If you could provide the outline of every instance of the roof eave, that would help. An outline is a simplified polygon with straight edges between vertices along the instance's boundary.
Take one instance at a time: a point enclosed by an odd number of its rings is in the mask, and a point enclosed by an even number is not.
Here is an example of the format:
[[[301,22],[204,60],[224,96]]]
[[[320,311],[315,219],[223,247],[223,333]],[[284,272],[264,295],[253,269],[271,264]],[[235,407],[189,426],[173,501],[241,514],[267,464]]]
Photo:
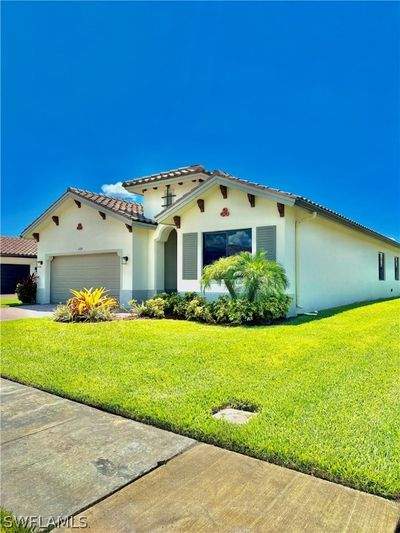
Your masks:
[[[70,197],[100,211],[106,211],[111,216],[129,225],[142,227],[153,228],[157,226],[156,222],[148,222],[131,219],[129,216],[125,216],[114,211],[106,206],[103,206],[69,190],[68,190],[46,210],[30,225],[21,232],[20,236],[23,238],[29,238],[34,230],[63,203],[66,199]]]
[[[37,255],[23,254],[2,253],[1,253],[0,252],[0,257],[4,257],[21,258],[33,259],[37,258]]]
[[[215,185],[224,185],[228,187],[237,189],[246,192],[253,193],[257,196],[263,197],[290,206],[294,206],[295,198],[284,194],[269,190],[262,190],[255,185],[242,183],[238,181],[236,182],[229,178],[219,175],[215,175],[206,181],[193,189],[189,194],[182,198],[182,201],[179,200],[170,207],[159,213],[155,216],[155,220],[160,223],[176,213],[187,205],[199,195],[207,191]]]
[[[122,183],[122,186],[129,192],[134,193],[138,195],[143,195],[143,189],[150,189],[154,187],[162,186],[170,184],[201,179],[201,177],[204,177],[204,181],[210,179],[209,175],[203,172],[199,172],[191,174],[177,177],[167,178],[160,178],[157,180],[141,183],[135,183],[136,180],[128,181]],[[138,178],[138,182],[144,178]]]
[[[295,205],[318,213],[329,219],[347,226],[354,230],[358,231],[376,239],[380,240],[397,248],[400,248],[400,243],[373,230],[358,224],[342,216],[331,211],[306,200],[301,198],[296,198]]]

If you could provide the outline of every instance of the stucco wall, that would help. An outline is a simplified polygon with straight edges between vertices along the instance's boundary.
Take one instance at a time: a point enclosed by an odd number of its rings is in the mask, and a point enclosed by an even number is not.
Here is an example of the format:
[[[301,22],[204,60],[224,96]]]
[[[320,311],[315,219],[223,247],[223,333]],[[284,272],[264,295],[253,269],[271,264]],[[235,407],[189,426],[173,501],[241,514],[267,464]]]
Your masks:
[[[252,252],[256,251],[256,226],[277,225],[277,241],[276,245],[277,261],[285,267],[289,264],[288,273],[290,280],[289,294],[294,290],[294,280],[291,256],[287,257],[288,252],[285,237],[285,231],[286,217],[282,218],[279,215],[276,202],[256,196],[256,204],[254,208],[250,207],[246,192],[231,188],[228,189],[228,199],[223,199],[218,185],[205,193],[202,197],[205,202],[205,211],[201,213],[196,202],[181,213],[181,228],[178,232],[178,291],[200,291],[200,279],[203,266],[203,250],[202,233],[210,231],[252,228]],[[182,233],[198,232],[198,280],[182,280]],[[208,292],[216,294],[221,293],[224,289],[215,284]],[[220,215],[223,208],[228,208],[230,215],[224,218]]]
[[[152,218],[163,210],[163,206],[165,203],[165,199],[161,198],[166,195],[166,185],[162,182],[157,185],[154,185],[155,189],[151,186],[147,187],[146,191],[143,195],[143,204],[145,216]],[[180,182],[171,183],[170,188],[170,192],[175,195],[173,198],[173,202],[177,201],[182,196],[195,187],[199,185],[198,179],[195,177],[191,177],[190,179],[182,182],[182,185],[179,185]],[[197,180],[194,182],[191,180],[193,179]]]
[[[298,282],[298,305],[302,307],[297,312],[308,312],[361,301],[400,296],[400,282],[394,280],[394,256],[400,256],[400,250],[381,241],[365,236],[342,225],[317,216],[314,220],[304,221],[298,225]],[[383,282],[378,279],[378,252],[385,252],[386,267],[386,278]],[[305,215],[299,213],[300,220]]]
[[[117,220],[110,215],[106,215],[106,220],[102,219],[96,209],[88,206],[83,201],[79,209],[72,199],[68,198],[60,207],[55,214],[59,216],[59,227],[49,217],[36,231],[40,233],[40,239],[38,245],[38,260],[43,261],[43,265],[38,267],[38,303],[46,303],[50,302],[50,276],[51,256],[62,255],[109,252],[115,251],[121,256],[128,256],[128,263],[121,266],[121,303],[126,303],[127,299],[132,298],[133,274],[133,239],[136,227],[131,234],[125,226],[124,222]],[[82,224],[83,230],[76,230],[78,222]]]

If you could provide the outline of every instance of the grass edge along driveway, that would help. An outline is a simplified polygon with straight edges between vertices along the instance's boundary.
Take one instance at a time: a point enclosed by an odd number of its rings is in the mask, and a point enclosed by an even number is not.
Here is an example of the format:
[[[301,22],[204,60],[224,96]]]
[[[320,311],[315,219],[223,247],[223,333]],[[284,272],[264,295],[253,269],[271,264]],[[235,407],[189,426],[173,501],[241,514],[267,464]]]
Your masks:
[[[399,406],[399,332],[400,300],[388,300],[365,305],[343,307],[321,313],[318,317],[301,317],[273,327],[228,327],[204,325],[186,321],[156,320],[121,321],[95,324],[57,324],[48,319],[33,319],[5,322],[2,326],[2,375],[51,392],[233,450],[386,497],[394,498],[400,493]],[[226,404],[237,406],[257,406],[260,412],[246,426],[237,426],[212,418],[213,411]]]

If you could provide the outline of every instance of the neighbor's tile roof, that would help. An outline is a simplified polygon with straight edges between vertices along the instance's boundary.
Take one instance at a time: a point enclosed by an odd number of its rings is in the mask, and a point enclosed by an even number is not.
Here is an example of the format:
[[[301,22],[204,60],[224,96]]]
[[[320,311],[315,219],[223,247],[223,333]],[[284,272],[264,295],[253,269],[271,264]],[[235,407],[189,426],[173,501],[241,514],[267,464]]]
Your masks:
[[[123,184],[124,187],[141,184],[147,184],[161,181],[181,177],[186,177],[197,173],[212,174],[201,165],[190,165],[192,166],[183,167],[176,169],[150,175],[126,181]]]
[[[35,240],[16,237],[0,237],[0,256],[31,257],[36,257],[37,251],[37,244]]]
[[[133,221],[155,224],[153,220],[144,216],[143,211],[143,205],[139,204],[140,203],[115,198],[84,190],[70,187],[68,191],[97,205],[107,210],[109,210],[117,214],[127,217]]]

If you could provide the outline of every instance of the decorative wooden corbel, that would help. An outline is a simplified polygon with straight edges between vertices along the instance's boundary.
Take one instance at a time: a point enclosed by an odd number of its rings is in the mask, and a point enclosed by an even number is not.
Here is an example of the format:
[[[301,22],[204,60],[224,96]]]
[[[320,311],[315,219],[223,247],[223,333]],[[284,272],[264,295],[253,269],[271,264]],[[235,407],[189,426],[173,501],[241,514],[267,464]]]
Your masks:
[[[205,206],[204,199],[198,199],[197,202],[197,204],[200,210],[200,212],[204,212]]]
[[[132,232],[132,226],[128,224],[125,224],[126,227],[131,234]]]
[[[181,217],[179,216],[174,216],[173,219],[175,225],[177,229],[180,229],[181,225]]]
[[[59,226],[59,217],[57,216],[52,216],[52,219],[56,226]]]
[[[255,195],[248,193],[247,195],[249,203],[250,203],[250,207],[255,207]]]
[[[220,185],[220,189],[223,199],[227,199],[228,193],[227,186],[223,185]]]
[[[35,241],[38,242],[39,242],[39,233],[33,233],[32,235]]]
[[[106,214],[104,212],[98,211],[101,218],[104,220],[106,219]]]
[[[277,208],[280,216],[282,219],[285,215],[285,205],[281,203],[277,203]]]
[[[74,201],[78,208],[81,208],[81,202],[75,199]]]

